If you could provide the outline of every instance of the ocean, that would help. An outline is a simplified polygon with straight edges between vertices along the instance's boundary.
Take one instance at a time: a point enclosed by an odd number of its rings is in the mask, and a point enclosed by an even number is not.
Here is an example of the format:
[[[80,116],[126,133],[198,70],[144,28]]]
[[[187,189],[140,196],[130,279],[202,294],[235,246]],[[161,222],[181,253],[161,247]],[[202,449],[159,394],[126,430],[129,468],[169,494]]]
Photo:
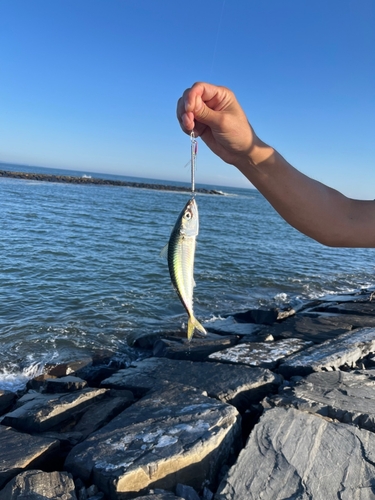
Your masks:
[[[185,328],[187,316],[171,284],[166,260],[160,257],[160,251],[166,243],[176,219],[189,197],[188,193],[111,186],[67,184],[0,178],[0,343],[1,347],[0,374],[0,389],[19,390],[31,376],[41,373],[46,362],[62,362],[89,354],[105,352],[121,360],[131,359],[137,354],[128,344],[127,339],[139,333],[168,333]],[[222,190],[226,196],[196,194],[200,217],[200,232],[196,249],[194,307],[196,317],[205,324],[232,312],[240,312],[250,308],[295,306],[306,300],[374,287],[374,249],[329,249],[304,236],[286,224],[257,190],[197,184],[197,187]],[[0,169],[95,177],[166,184],[182,183],[99,174],[0,164]]]

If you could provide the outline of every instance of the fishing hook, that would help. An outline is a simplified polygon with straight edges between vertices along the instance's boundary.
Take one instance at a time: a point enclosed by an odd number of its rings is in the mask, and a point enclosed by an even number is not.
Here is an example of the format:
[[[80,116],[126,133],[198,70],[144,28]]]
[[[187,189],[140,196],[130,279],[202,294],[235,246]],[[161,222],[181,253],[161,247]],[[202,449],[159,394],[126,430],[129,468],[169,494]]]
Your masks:
[[[190,160],[191,166],[191,190],[193,195],[195,195],[195,175],[196,163],[196,159],[198,148],[198,144],[195,138],[194,131],[192,131],[190,135],[191,141],[191,162]]]

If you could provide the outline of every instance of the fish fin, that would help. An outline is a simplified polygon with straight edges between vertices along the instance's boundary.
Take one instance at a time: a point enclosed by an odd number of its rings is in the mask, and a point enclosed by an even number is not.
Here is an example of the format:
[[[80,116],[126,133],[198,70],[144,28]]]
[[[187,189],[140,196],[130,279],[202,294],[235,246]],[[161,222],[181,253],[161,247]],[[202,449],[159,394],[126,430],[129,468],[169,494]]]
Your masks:
[[[188,330],[187,335],[189,342],[193,336],[194,330],[196,329],[202,333],[206,335],[207,333],[205,329],[200,323],[194,316],[190,316],[188,320]]]
[[[164,258],[168,258],[168,250],[169,244],[167,243],[162,249],[160,253],[160,256]]]

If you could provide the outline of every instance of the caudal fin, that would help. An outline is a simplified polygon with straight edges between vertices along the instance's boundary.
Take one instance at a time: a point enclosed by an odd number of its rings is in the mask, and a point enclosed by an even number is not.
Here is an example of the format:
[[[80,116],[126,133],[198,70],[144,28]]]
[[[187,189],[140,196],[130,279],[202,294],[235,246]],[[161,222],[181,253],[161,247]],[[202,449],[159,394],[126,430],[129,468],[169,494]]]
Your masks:
[[[194,316],[190,316],[188,320],[188,326],[187,337],[190,341],[193,336],[194,330],[196,329],[205,335],[207,334],[206,330]]]

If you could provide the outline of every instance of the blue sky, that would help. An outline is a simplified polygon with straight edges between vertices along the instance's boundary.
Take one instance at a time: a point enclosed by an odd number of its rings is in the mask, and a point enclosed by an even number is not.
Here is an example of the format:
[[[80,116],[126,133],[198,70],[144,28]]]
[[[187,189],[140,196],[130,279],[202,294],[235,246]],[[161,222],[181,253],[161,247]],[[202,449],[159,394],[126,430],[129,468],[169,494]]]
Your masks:
[[[204,0],[195,3],[167,0],[0,0],[0,161],[7,162],[165,179],[190,180],[190,171],[183,167],[189,159],[191,141],[180,131],[175,115],[176,101],[186,87],[199,80],[225,85],[234,90],[256,131],[263,140],[277,148],[284,157],[303,172],[353,197],[375,199],[375,3],[371,0]],[[250,186],[235,168],[225,164],[200,144],[197,162],[196,182],[218,185]]]

